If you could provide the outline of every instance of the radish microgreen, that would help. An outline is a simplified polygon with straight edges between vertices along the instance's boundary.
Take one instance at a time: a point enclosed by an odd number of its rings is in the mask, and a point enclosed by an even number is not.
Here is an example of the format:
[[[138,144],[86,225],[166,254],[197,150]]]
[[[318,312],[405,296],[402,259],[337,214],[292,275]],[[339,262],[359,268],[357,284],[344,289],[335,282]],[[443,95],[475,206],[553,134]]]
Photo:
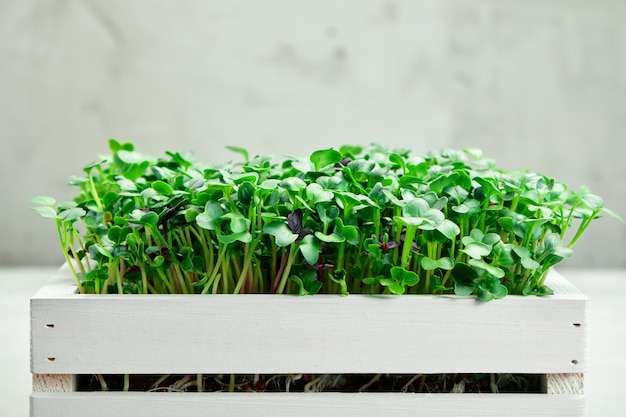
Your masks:
[[[72,177],[68,183],[77,189],[75,200],[62,204],[47,196],[32,199],[36,213],[56,222],[60,245],[81,293],[183,293],[376,294],[433,294],[454,293],[487,301],[511,294],[544,295],[552,293],[544,281],[550,268],[572,255],[572,248],[593,221],[604,215],[620,217],[604,207],[604,201],[584,186],[576,193],[554,179],[529,171],[504,171],[476,150],[442,150],[421,156],[376,145],[314,151],[308,158],[290,157],[278,165],[266,156],[251,157],[244,148],[227,147],[244,158],[243,162],[212,166],[195,162],[190,156],[169,151],[159,160],[136,152],[133,144],[110,140],[110,154],[84,167],[84,177]]]

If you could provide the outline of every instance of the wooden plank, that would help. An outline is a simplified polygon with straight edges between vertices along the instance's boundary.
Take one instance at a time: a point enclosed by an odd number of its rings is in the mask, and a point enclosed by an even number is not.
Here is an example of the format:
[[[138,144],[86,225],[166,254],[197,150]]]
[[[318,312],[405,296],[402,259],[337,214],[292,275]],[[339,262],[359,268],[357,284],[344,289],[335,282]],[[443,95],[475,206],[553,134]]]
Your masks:
[[[73,376],[69,374],[33,374],[32,387],[32,392],[71,392],[74,390],[73,381]]]
[[[61,271],[51,285],[37,293],[31,301],[32,372],[72,374],[91,373],[358,373],[448,373],[459,372],[578,373],[586,371],[588,346],[588,299],[553,271],[549,284],[561,289],[556,295],[548,297],[527,297],[513,296],[487,303],[451,296],[347,296],[321,295],[305,297],[266,295],[76,295],[68,273]]]
[[[381,416],[392,417],[490,417],[581,417],[585,415],[584,396],[568,395],[553,396],[537,394],[381,394],[293,393],[289,394],[277,393],[272,394],[244,393],[235,394],[221,393],[82,393],[32,393],[31,398],[31,417],[82,417],[87,415],[102,417],[134,417],[140,415],[155,417],[216,415],[221,416],[290,417],[294,416],[357,417]]]
[[[547,389],[547,394],[553,395],[574,394],[584,394],[584,374],[550,374],[546,375]]]

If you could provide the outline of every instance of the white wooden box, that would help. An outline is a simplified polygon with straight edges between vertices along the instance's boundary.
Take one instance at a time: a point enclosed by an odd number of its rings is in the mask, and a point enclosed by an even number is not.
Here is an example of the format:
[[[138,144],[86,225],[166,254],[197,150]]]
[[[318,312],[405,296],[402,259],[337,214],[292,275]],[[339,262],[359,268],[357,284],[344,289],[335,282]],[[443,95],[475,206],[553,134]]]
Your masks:
[[[337,416],[477,416],[585,416],[583,376],[588,364],[588,299],[555,271],[551,272],[548,281],[556,295],[545,297],[511,296],[484,304],[470,297],[409,295],[400,296],[322,295],[304,297],[273,295],[79,295],[67,268],[63,267],[31,300],[31,370],[34,382],[31,397],[31,417],[98,415],[115,417],[156,416]],[[185,393],[73,392],[73,374],[106,374],[325,373],[531,373],[546,375],[546,394],[281,393]]]

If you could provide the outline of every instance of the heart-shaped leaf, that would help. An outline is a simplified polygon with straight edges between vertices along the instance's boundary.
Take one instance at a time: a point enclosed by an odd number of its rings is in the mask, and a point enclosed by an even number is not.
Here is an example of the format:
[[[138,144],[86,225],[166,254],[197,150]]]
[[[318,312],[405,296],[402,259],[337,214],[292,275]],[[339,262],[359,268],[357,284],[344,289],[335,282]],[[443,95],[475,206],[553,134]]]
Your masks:
[[[342,161],[343,157],[341,153],[331,148],[324,150],[320,150],[313,152],[310,156],[310,160],[314,165],[316,170],[318,171],[330,165],[333,165]]]
[[[331,201],[334,199],[334,194],[330,191],[324,190],[320,185],[316,183],[312,183],[307,186],[306,190],[306,194],[310,204],[313,205],[320,203]]]
[[[415,272],[407,270],[401,267],[393,267],[390,272],[393,279],[400,283],[408,286],[412,286],[416,285],[419,281],[419,276]]]
[[[320,244],[319,240],[312,235],[306,235],[302,240],[299,247],[300,251],[304,257],[307,262],[312,265],[317,263],[321,250]]]
[[[263,232],[272,236],[274,236],[276,245],[279,247],[285,247],[290,245],[297,240],[299,235],[297,233],[293,233],[289,228],[284,222],[273,222],[268,224],[263,227]]]
[[[219,203],[212,201],[207,202],[205,207],[205,211],[199,214],[196,218],[196,223],[201,227],[208,230],[219,230],[224,212]]]

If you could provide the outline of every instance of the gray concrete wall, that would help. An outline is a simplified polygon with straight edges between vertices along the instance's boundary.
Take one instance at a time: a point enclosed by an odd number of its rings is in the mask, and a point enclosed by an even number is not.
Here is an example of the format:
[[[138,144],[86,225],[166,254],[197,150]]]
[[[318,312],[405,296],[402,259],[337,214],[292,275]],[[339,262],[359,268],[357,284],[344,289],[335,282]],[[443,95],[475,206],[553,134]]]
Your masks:
[[[244,146],[253,153],[304,154],[318,148],[373,141],[422,151],[444,147],[479,147],[506,168],[529,168],[555,177],[576,188],[584,183],[605,199],[608,206],[626,215],[626,168],[622,161],[626,146],[626,1],[616,0],[401,0],[335,1],[267,0],[187,1],[0,0],[0,200],[0,266],[61,263],[54,226],[28,210],[30,197],[43,194],[70,199],[65,180],[106,149],[109,137],[134,142],[140,151],[158,156],[165,150],[193,150],[201,161],[218,162],[234,157],[222,147],[227,144]],[[609,218],[595,223],[565,265],[623,267],[626,226]]]

